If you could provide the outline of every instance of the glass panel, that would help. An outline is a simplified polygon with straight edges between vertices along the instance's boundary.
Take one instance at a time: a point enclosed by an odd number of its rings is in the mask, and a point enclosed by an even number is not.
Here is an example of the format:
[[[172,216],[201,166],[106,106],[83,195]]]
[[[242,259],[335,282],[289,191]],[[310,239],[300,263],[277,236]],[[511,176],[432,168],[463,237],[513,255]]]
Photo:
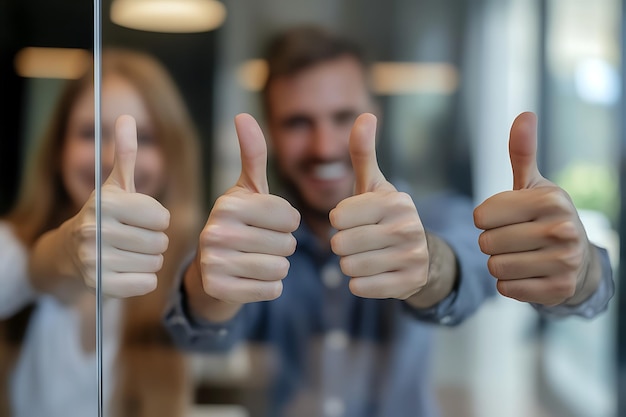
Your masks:
[[[546,134],[551,140],[545,148],[545,171],[570,194],[579,211],[590,240],[608,249],[615,271],[618,267],[619,239],[617,231],[619,207],[619,130],[621,117],[618,110],[623,81],[620,76],[620,64],[622,1],[605,0],[592,3],[581,1],[564,2],[552,1],[547,2],[547,15],[546,108],[550,117],[545,127]],[[615,387],[616,303],[612,303],[607,313],[592,321],[543,321],[540,332],[541,356],[540,386],[553,415],[591,416],[606,416],[617,415],[617,400]]]
[[[11,0],[0,3],[0,82],[2,86],[0,120],[3,130],[0,153],[0,416],[51,416],[94,415],[97,383],[94,352],[95,342],[91,322],[95,316],[95,306],[84,300],[93,299],[93,293],[85,291],[83,279],[74,267],[75,252],[65,250],[72,245],[65,233],[73,227],[63,222],[74,217],[93,189],[94,166],[93,143],[87,136],[77,148],[76,135],[72,135],[67,122],[69,115],[76,112],[69,87],[89,68],[92,43],[92,8],[89,2],[75,1],[53,2],[34,0],[22,1]],[[82,254],[87,259],[96,259],[93,247],[89,244]],[[94,132],[87,124],[86,133]],[[87,151],[77,156],[79,148]]]
[[[542,48],[540,3],[523,1],[423,2],[360,3],[358,8],[352,2],[318,2],[319,9],[304,1],[290,8],[280,1],[247,3],[247,8],[232,7],[222,38],[225,60],[218,63],[226,69],[220,72],[217,123],[224,126],[216,154],[215,189],[228,189],[239,175],[239,153],[231,123],[232,114],[244,110],[263,117],[258,95],[238,91],[237,69],[250,59],[256,59],[267,35],[296,22],[313,20],[347,33],[366,45],[373,61],[449,64],[436,69],[438,76],[450,68],[457,71],[457,86],[451,90],[441,89],[441,78],[429,78],[427,88],[417,92],[388,94],[377,91],[383,113],[379,147],[384,172],[409,180],[417,196],[451,187],[467,193],[473,188],[476,203],[512,186],[507,141],[512,119],[523,110],[540,110]],[[281,400],[285,415],[370,415],[359,411],[365,403],[374,416],[386,399],[384,389],[365,387],[364,378],[377,364],[400,359],[401,353],[394,351],[393,359],[376,353],[388,352],[382,345],[359,343],[358,330],[351,328],[369,308],[360,305],[349,312],[340,312],[353,304],[338,302],[323,277],[332,275],[334,270],[321,265],[311,266],[323,283],[301,291],[315,300],[312,307],[301,300],[310,300],[293,288],[308,283],[308,274],[298,269],[303,261],[296,254],[291,263],[292,274],[285,281],[281,298],[258,308],[268,316],[250,309],[245,311],[263,323],[249,337],[271,343],[249,343],[233,351],[225,362],[217,359],[205,365],[201,401],[243,404],[250,415],[266,415]],[[536,358],[550,362],[537,347],[536,331],[543,323],[528,305],[494,296],[471,320],[452,330],[437,329],[434,339],[436,351],[433,358],[435,391],[444,415],[513,416],[540,415],[552,412],[557,396],[535,388],[550,370],[536,368]],[[611,400],[610,379],[603,379],[598,394],[609,411]],[[549,134],[541,138],[542,146],[567,147]],[[544,119],[552,113],[539,114],[542,122],[561,127],[562,119]],[[377,376],[389,386],[393,365]],[[615,18],[621,14],[605,3],[603,15]],[[581,363],[571,357],[563,366],[571,371]],[[617,40],[615,32],[600,42],[603,46]],[[301,304],[289,305],[289,297],[300,297]],[[418,356],[419,343],[412,340],[412,353]],[[573,395],[570,385],[561,384],[559,388]],[[599,338],[607,348],[611,344],[609,336]],[[405,410],[385,411],[390,415],[402,415]],[[420,373],[410,360],[402,364]],[[579,321],[572,319],[563,322],[575,326]],[[343,280],[337,291],[347,291]],[[587,381],[579,376],[575,381],[584,385]],[[336,322],[349,316],[349,324]],[[416,407],[425,407],[426,401],[421,399]],[[407,404],[407,395],[396,404]],[[544,174],[552,178],[550,167]]]
[[[544,174],[566,187],[556,169],[574,158],[550,159],[568,145],[562,142],[565,115],[543,106],[541,46],[547,41],[550,66],[562,47],[553,38],[559,11],[542,16],[541,3],[524,0],[426,1],[345,1],[242,0],[226,2],[228,19],[216,30],[189,34],[126,28],[143,24],[109,21],[126,1],[105,2],[103,43],[110,54],[104,56],[103,115],[106,150],[102,161],[106,179],[114,162],[113,120],[121,113],[130,113],[139,123],[139,144],[134,170],[135,192],[151,196],[133,204],[128,186],[106,191],[102,201],[117,201],[120,212],[110,212],[108,227],[103,228],[103,251],[116,247],[116,257],[103,256],[105,279],[138,267],[140,273],[153,268],[163,225],[152,223],[151,214],[160,211],[154,200],[169,211],[168,244],[155,290],[145,295],[106,300],[103,312],[105,323],[105,408],[110,415],[322,416],[431,415],[439,408],[443,416],[498,416],[557,415],[577,406],[571,399],[579,389],[596,383],[579,376],[565,381],[552,380],[555,365],[575,374],[583,362],[573,356],[554,358],[552,349],[570,340],[527,305],[495,294],[494,285],[476,245],[478,234],[472,222],[472,208],[496,192],[512,189],[507,140],[513,118],[523,110],[536,110],[546,130],[540,142]],[[432,310],[413,312],[398,300],[353,296],[336,256],[330,253],[328,211],[353,192],[347,143],[348,131],[358,111],[374,111],[379,117],[377,155],[384,175],[416,199],[424,225],[454,246],[467,236],[472,255],[459,263],[479,269],[471,289],[460,286],[458,298],[449,298]],[[376,106],[366,106],[365,78],[353,61],[337,59],[276,78],[266,102],[260,90],[267,68],[261,59],[269,38],[287,26],[307,21],[317,22],[361,43],[372,66],[367,78]],[[298,244],[279,298],[267,302],[270,281],[285,272],[284,256],[293,242],[286,236],[294,209],[277,197],[251,196],[265,190],[265,178],[270,192],[286,198],[302,215],[301,227],[294,235]],[[263,143],[248,119],[238,118],[243,158],[232,117],[247,111],[259,121],[269,145],[269,168],[252,156],[252,147]],[[450,328],[457,318],[446,306],[474,297],[478,312],[460,326]],[[610,413],[609,375],[599,370],[592,401],[603,401],[601,409]],[[611,120],[601,111],[588,122],[602,124],[604,154],[610,148]],[[127,276],[116,295],[132,295],[138,276]],[[182,98],[178,100],[161,72],[149,69],[162,64]],[[603,18],[621,15],[607,2],[598,2]],[[560,81],[548,80],[549,99],[558,101]],[[614,42],[610,30],[596,41],[603,46]],[[120,48],[133,50],[117,63],[113,58]],[[596,346],[580,346],[578,353],[596,355]],[[598,334],[604,349],[610,336],[603,330]],[[358,239],[361,246],[376,245],[375,239]],[[576,327],[580,322],[569,318],[563,325]],[[137,51],[152,57],[137,62]],[[368,269],[354,274],[368,276],[375,273]],[[362,214],[360,210],[345,221],[354,221]],[[195,257],[199,242],[203,261]],[[592,323],[610,320],[608,313]],[[380,215],[399,209],[395,204]],[[453,199],[442,191],[458,192]]]
[[[208,203],[210,183],[203,176],[211,170],[210,150],[213,127],[213,82],[216,32],[172,33],[166,28],[134,29],[160,20],[154,15],[135,21],[124,20],[124,11],[138,1],[103,1],[103,67],[102,101],[103,145],[102,160],[103,178],[113,179],[103,189],[102,255],[104,292],[116,296],[105,298],[103,305],[103,380],[105,416],[186,416],[194,394],[187,355],[174,347],[162,322],[163,312],[177,285],[182,270],[189,262],[196,246]],[[137,131],[136,162],[121,163],[124,156],[115,151],[134,142],[133,136],[115,137],[115,123],[120,115],[130,115],[135,119]],[[178,6],[193,2],[173,1],[165,19],[166,25],[174,22]],[[194,16],[189,16],[183,21],[189,24]]]
[[[576,400],[595,406],[587,415],[610,415],[614,400],[610,388],[610,312],[591,322],[545,322],[526,304],[495,296],[462,325],[453,328],[423,324],[429,314],[417,321],[399,301],[355,297],[328,246],[326,220],[302,208],[308,191],[319,191],[328,180],[341,184],[347,162],[344,129],[337,140],[324,141],[324,129],[349,127],[354,115],[342,110],[328,119],[314,119],[333,107],[328,101],[313,110],[291,103],[301,85],[288,84],[275,108],[300,111],[283,124],[271,124],[258,89],[263,48],[271,34],[294,23],[314,20],[362,42],[374,66],[371,81],[379,122],[378,156],[383,173],[417,199],[425,226],[444,235],[452,220],[468,224],[474,234],[471,199],[464,215],[449,203],[427,203],[432,194],[453,188],[478,202],[511,186],[507,144],[510,123],[521,110],[542,109],[542,171],[569,191],[583,210],[587,201],[607,201],[601,208],[610,208],[614,193],[603,179],[589,187],[601,193],[585,201],[569,165],[584,156],[585,173],[610,177],[616,124],[610,99],[611,68],[616,66],[618,11],[616,2],[548,2],[545,17],[536,3],[523,0],[425,1],[354,1],[233,0],[226,3],[229,18],[216,30],[182,33],[132,29],[112,22],[113,1],[103,1],[103,44],[106,50],[103,71],[103,179],[110,178],[117,147],[133,136],[122,135],[116,147],[114,122],[119,113],[130,113],[138,123],[138,158],[114,175],[103,194],[103,269],[107,296],[103,301],[105,415],[187,416],[338,415],[429,415],[438,407],[444,416],[539,416],[583,410]],[[2,325],[2,387],[14,387],[31,406],[47,407],[25,415],[94,415],[96,383],[93,353],[94,295],[72,274],[78,291],[60,293],[68,303],[49,302],[39,326],[12,319]],[[3,2],[1,11],[3,83],[3,123],[8,140],[0,141],[2,214],[13,206],[27,153],[43,131],[64,82],[16,77],[12,66],[15,53],[23,46],[91,47],[91,5],[64,1],[51,5],[32,0]],[[206,310],[221,304],[205,296],[196,268],[214,265],[235,276],[251,274],[266,281],[277,275],[255,259],[247,269],[232,252],[283,255],[289,245],[274,234],[268,239],[261,229],[290,229],[288,210],[274,199],[239,212],[219,197],[236,183],[243,166],[232,117],[245,110],[258,119],[270,143],[269,191],[286,197],[301,211],[304,227],[296,232],[298,246],[278,300],[246,304],[231,326],[216,325],[240,299],[231,299],[212,322],[206,322]],[[17,343],[25,329],[46,341],[29,344],[37,361],[26,362],[39,384],[71,392],[57,412],[44,397],[54,392],[22,379],[7,379],[23,346]],[[41,202],[57,188],[46,186],[36,194],[38,211],[56,214],[44,226],[51,229],[73,215],[87,198],[67,192],[71,207],[56,201],[48,210]],[[219,239],[204,239],[205,263],[192,261],[209,210],[239,227],[217,228]],[[318,86],[300,97],[305,101],[355,85],[362,91],[358,69],[339,66],[353,75],[326,90]],[[298,148],[298,137],[281,146],[281,129],[300,131],[315,128],[320,137],[313,148]],[[280,162],[305,184],[299,201],[280,182],[275,165]],[[93,183],[93,148],[79,155],[79,180]],[[540,91],[541,43],[547,42],[548,89]],[[612,210],[602,212],[609,224],[601,236],[588,224],[589,237],[612,236]],[[72,159],[66,154],[61,164],[42,165],[46,181],[56,166],[69,171]],[[583,51],[567,49],[585,25]],[[593,378],[594,392],[579,395],[577,383]],[[265,177],[251,159],[244,164],[255,179]],[[228,299],[228,291],[204,282],[215,297]],[[141,284],[158,268],[156,290]],[[441,325],[453,324],[455,317],[438,312]],[[599,139],[592,149],[585,146],[589,130]],[[169,228],[158,220],[163,206],[169,213]],[[604,84],[585,90],[600,71]],[[37,226],[35,212],[18,226]],[[175,348],[170,332],[186,347],[197,353]],[[186,270],[188,277],[185,293],[177,281]],[[164,249],[162,232],[169,238],[162,265],[158,256]],[[264,186],[257,180],[244,184],[255,192]],[[239,297],[270,298],[252,290]],[[544,19],[547,39],[538,37]],[[34,40],[41,29],[47,42]],[[172,8],[165,24],[175,23]],[[322,245],[315,244],[315,232],[322,236]],[[0,414],[9,416],[5,399]],[[580,337],[591,330],[597,338]],[[492,277],[478,276],[493,286]],[[611,240],[597,242],[612,248]]]

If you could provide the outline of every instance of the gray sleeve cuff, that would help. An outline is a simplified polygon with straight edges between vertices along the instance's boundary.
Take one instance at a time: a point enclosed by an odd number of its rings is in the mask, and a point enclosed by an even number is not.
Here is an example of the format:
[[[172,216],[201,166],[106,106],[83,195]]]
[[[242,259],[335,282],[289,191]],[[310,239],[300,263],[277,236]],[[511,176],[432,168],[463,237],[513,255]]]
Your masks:
[[[189,310],[187,304],[187,298],[183,282],[185,267],[179,273],[176,278],[175,289],[170,299],[164,315],[164,324],[176,345],[185,350],[198,351],[224,351],[233,347],[240,338],[241,334],[241,320],[236,316],[228,322],[220,323],[212,323],[192,314]],[[188,266],[189,262],[184,265]]]

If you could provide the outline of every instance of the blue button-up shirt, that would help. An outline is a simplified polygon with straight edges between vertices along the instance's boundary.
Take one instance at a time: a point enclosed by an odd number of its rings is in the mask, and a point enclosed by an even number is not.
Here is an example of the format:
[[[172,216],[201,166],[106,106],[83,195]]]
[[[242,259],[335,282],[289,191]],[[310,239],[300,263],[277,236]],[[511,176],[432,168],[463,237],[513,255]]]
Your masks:
[[[438,415],[431,379],[430,359],[433,325],[456,325],[473,313],[485,299],[495,293],[495,281],[487,270],[487,257],[481,253],[477,243],[479,232],[473,225],[472,202],[462,197],[446,194],[418,206],[420,217],[427,231],[441,237],[455,252],[459,269],[459,279],[453,292],[434,307],[422,310],[412,308],[402,301],[393,299],[367,299],[353,296],[348,289],[348,278],[340,272],[338,256],[320,247],[305,223],[296,231],[297,249],[289,259],[291,265],[288,276],[283,280],[283,294],[275,301],[245,304],[233,319],[226,323],[209,323],[190,315],[187,310],[183,288],[177,293],[166,316],[166,324],[177,344],[187,349],[205,351],[224,351],[243,341],[263,343],[271,347],[277,362],[276,371],[272,376],[269,403],[266,415],[271,416],[429,417]],[[581,307],[555,311],[560,314],[596,314],[605,308],[612,293],[612,280],[608,258],[603,251],[603,267],[607,276],[597,293]]]

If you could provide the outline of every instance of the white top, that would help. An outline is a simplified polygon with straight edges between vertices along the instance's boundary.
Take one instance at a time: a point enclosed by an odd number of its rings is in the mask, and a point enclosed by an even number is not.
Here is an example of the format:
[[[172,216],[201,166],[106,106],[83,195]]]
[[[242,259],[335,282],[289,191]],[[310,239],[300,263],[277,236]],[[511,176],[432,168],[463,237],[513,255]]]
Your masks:
[[[11,401],[14,413],[13,417],[97,417],[97,391],[98,383],[95,351],[85,352],[81,342],[81,317],[77,307],[63,304],[53,297],[48,295],[39,297],[36,309],[31,319],[18,363],[14,371],[10,388]],[[107,299],[103,304],[103,403],[106,416],[113,386],[112,382],[113,368],[119,344],[119,326],[122,308],[121,300]]]
[[[15,235],[10,224],[5,221],[0,221],[0,320],[9,317],[16,313],[35,299],[36,295],[27,276],[27,251],[23,244]]]

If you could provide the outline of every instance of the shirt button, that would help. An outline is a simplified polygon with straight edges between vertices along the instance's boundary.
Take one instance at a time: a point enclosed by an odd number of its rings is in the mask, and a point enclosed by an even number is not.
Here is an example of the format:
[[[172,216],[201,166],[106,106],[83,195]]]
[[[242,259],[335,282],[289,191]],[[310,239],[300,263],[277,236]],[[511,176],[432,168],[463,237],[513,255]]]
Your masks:
[[[340,269],[337,265],[329,264],[322,268],[321,277],[322,281],[327,288],[332,289],[337,288],[341,283],[343,279],[343,276]]]
[[[333,350],[341,350],[345,349],[348,345],[349,339],[347,333],[341,330],[333,330],[328,332],[325,336],[325,343],[327,347]]]
[[[218,330],[217,335],[218,337],[222,338],[228,335],[229,332],[228,329],[224,328]]]
[[[446,325],[450,323],[451,323],[452,319],[453,318],[449,315],[445,316],[440,320],[440,323]]]
[[[343,401],[339,398],[335,397],[330,397],[324,400],[323,407],[323,412],[326,417],[339,417],[344,415],[345,409],[345,405]]]

